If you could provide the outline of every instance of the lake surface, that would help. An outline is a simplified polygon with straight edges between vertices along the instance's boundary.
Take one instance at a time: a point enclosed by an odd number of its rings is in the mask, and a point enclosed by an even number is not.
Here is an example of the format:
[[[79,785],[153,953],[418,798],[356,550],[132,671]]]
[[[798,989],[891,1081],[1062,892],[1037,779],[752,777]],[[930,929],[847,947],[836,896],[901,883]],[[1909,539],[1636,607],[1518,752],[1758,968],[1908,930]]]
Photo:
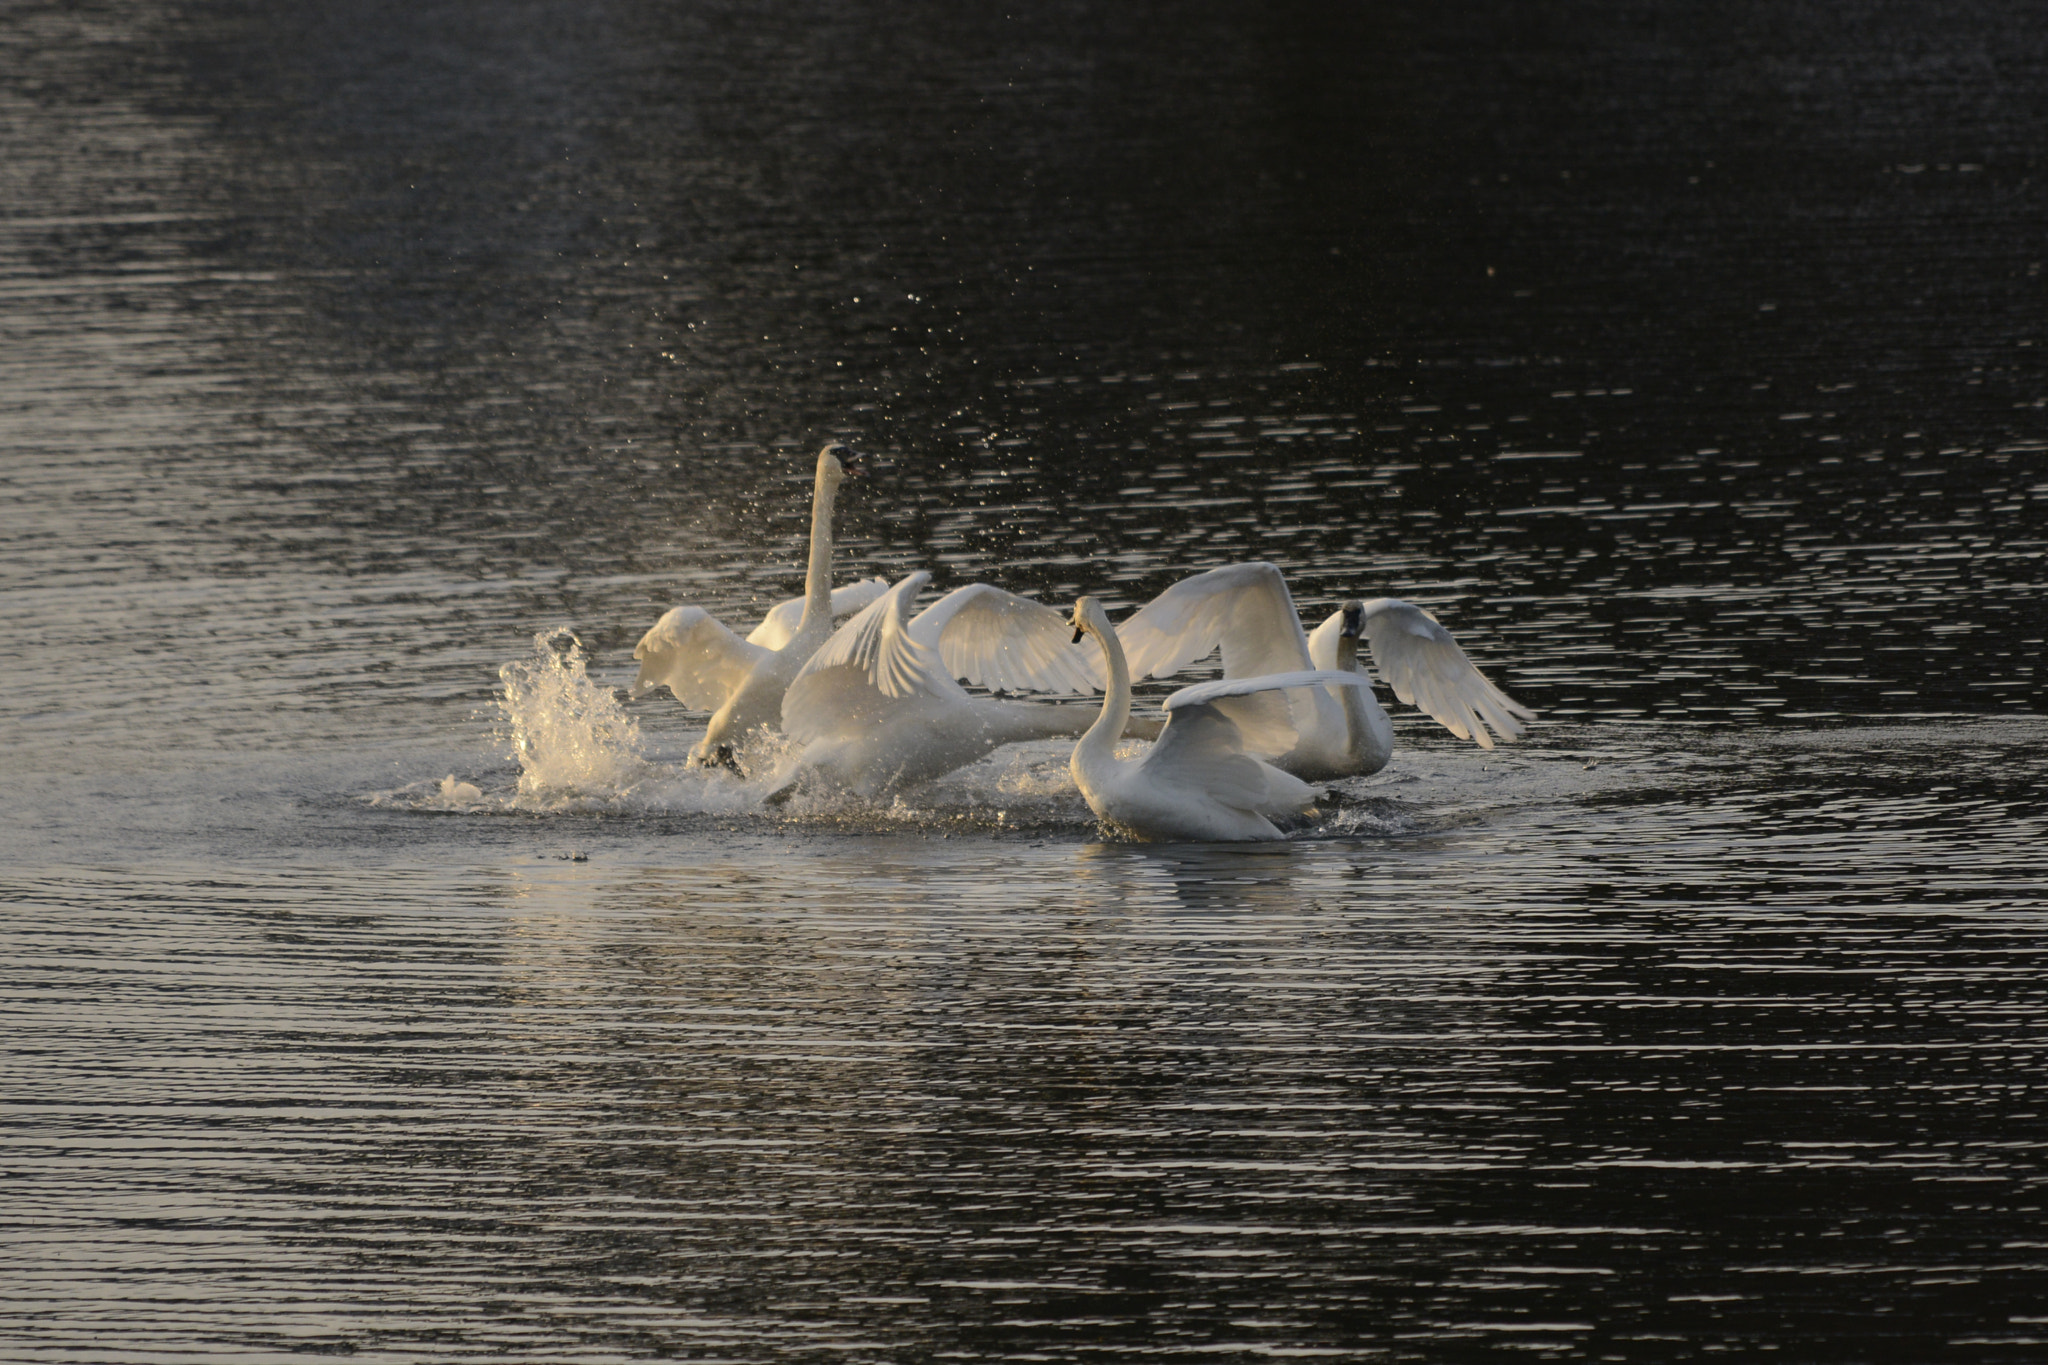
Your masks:
[[[2048,34],[2021,6],[1744,4],[1705,16],[1650,3],[1012,8],[832,5],[104,3],[0,16],[0,591],[14,660],[0,698],[0,1354],[11,1360],[1219,1359],[2026,1360],[2048,1353],[2048,735],[2041,664],[2048,627]],[[1020,746],[884,809],[808,798],[767,813],[744,782],[681,768],[702,717],[619,697],[640,632],[682,601],[744,626],[800,587],[812,452],[837,436],[883,457],[841,500],[841,578],[909,571],[1130,608],[1190,571],[1254,557],[1280,564],[1312,620],[1352,595],[1422,602],[1539,721],[1524,742],[1485,753],[1400,709],[1395,759],[1277,847],[1153,847],[1101,842],[1056,744]]]

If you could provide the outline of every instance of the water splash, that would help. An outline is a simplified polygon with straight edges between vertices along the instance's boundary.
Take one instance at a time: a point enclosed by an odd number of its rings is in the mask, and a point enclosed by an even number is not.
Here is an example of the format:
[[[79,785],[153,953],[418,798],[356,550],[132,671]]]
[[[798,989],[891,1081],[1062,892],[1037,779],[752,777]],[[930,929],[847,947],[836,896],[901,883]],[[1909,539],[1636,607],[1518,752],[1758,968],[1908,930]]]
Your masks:
[[[783,805],[765,806],[762,800],[793,777],[799,754],[786,738],[766,731],[752,736],[739,753],[745,776],[723,768],[693,768],[662,756],[682,745],[684,736],[663,734],[658,743],[648,741],[616,689],[590,678],[584,646],[571,629],[560,627],[535,634],[530,655],[502,666],[494,736],[519,769],[515,783],[503,772],[428,779],[370,797],[371,804],[437,813],[687,815],[843,832],[908,832],[1091,837],[1097,827],[1068,772],[1071,742],[1054,740],[1017,744],[928,786],[878,804],[805,782]],[[1413,825],[1399,802],[1353,798],[1290,831],[1294,838],[1396,834]],[[1149,746],[1131,740],[1119,752],[1133,757]]]
[[[645,758],[637,723],[624,709],[614,690],[590,680],[582,642],[567,626],[535,634],[533,654],[500,667],[500,736],[520,767],[515,804],[521,808],[553,810],[614,805],[626,799],[658,772]]]

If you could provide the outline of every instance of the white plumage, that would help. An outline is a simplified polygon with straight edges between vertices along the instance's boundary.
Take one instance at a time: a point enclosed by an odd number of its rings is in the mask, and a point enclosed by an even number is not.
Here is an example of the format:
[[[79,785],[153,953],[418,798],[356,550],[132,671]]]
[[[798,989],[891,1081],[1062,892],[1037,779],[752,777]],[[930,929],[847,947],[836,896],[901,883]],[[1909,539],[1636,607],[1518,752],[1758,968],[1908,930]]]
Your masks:
[[[958,679],[994,689],[1072,693],[1093,692],[1095,675],[1086,650],[1071,643],[1072,628],[1059,611],[983,583],[955,589],[912,619],[909,609],[932,575],[920,570],[902,579],[839,629],[806,663],[782,699],[784,733],[803,744],[799,770],[770,799],[783,797],[799,782],[812,777],[871,799],[942,776],[1009,742],[1079,735],[1093,717],[1083,708],[975,696]],[[1140,722],[1140,733],[1156,733],[1156,728]]]
[[[1138,759],[1119,759],[1114,751],[1131,707],[1131,672],[1117,633],[1097,599],[1083,596],[1074,606],[1072,629],[1095,637],[1110,679],[1100,717],[1074,748],[1069,769],[1086,802],[1105,826],[1140,841],[1250,841],[1282,838],[1273,818],[1300,814],[1312,804],[1315,792],[1299,778],[1246,752],[1244,733],[1225,711],[1229,703],[1295,691],[1362,691],[1371,684],[1362,674],[1299,669],[1258,677],[1220,680],[1175,692],[1164,704],[1169,720],[1155,745]]]
[[[641,666],[631,694],[641,696],[665,684],[685,707],[712,712],[704,737],[691,751],[690,763],[733,762],[733,750],[752,730],[777,723],[784,691],[814,651],[830,637],[834,617],[871,603],[888,585],[877,578],[832,591],[833,513],[838,487],[858,457],[848,446],[832,442],[819,451],[813,497],[811,539],[804,598],[778,604],[744,641],[706,612],[696,607],[674,607],[643,635],[633,653]]]
[[[1535,714],[1507,697],[1479,672],[1448,632],[1422,609],[1393,597],[1347,604],[1306,635],[1281,572],[1270,563],[1254,562],[1208,570],[1173,585],[1117,627],[1134,678],[1169,677],[1220,647],[1225,678],[1258,677],[1306,669],[1364,673],[1356,654],[1358,636],[1367,639],[1375,667],[1403,702],[1416,704],[1456,735],[1490,748],[1496,737],[1513,740]],[[1391,756],[1393,725],[1369,690],[1323,685],[1257,691],[1215,703],[1238,724],[1248,750],[1309,781],[1377,772]]]

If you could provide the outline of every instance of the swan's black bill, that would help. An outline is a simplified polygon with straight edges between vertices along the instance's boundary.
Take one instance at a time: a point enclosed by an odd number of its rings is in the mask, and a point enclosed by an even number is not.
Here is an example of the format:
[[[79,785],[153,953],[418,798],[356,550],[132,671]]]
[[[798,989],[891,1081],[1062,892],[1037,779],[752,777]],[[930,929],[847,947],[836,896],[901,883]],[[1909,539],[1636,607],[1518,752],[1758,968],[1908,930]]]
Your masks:
[[[1081,643],[1085,633],[1082,627],[1076,626],[1071,643],[1077,644]]]

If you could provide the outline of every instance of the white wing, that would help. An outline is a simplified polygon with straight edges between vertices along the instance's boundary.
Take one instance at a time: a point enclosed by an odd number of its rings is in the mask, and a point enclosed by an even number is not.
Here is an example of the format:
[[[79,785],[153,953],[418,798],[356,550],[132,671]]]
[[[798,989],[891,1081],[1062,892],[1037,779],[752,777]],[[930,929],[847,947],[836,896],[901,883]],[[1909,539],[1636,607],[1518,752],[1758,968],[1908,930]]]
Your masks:
[[[787,736],[802,744],[851,740],[881,724],[901,702],[882,696],[859,669],[844,665],[813,672],[805,669],[786,690],[782,703],[782,728]]]
[[[1290,593],[1279,570],[1270,563],[1256,562],[1227,566],[1193,576],[1173,585],[1117,627],[1133,679],[1170,676],[1221,646],[1225,676],[1254,676],[1307,668],[1310,662],[1307,644]]]
[[[1361,673],[1327,670],[1296,670],[1253,677],[1226,678],[1180,689],[1166,698],[1162,708],[1172,713],[1184,707],[1204,705],[1220,698],[1240,697],[1263,692],[1319,686],[1370,686],[1370,680]]]
[[[1312,731],[1319,730],[1328,722],[1323,712],[1331,700],[1321,687],[1370,686],[1370,680],[1362,673],[1325,670],[1298,670],[1249,678],[1225,679],[1181,689],[1163,703],[1170,712],[1189,705],[1209,705],[1232,720],[1241,732],[1244,748],[1255,756],[1276,757],[1295,751]]]
[[[804,598],[796,597],[777,604],[746,638],[748,642],[773,650],[780,650],[794,637],[801,621]],[[831,612],[835,620],[863,609],[888,589],[887,579],[870,578],[833,590],[831,597]]]
[[[1244,752],[1242,737],[1235,723],[1211,706],[1197,703],[1175,707],[1159,739],[1141,761],[1140,771],[1145,783],[1189,788],[1203,793],[1225,806],[1255,812],[1266,804],[1268,783],[1263,766]]]
[[[923,570],[907,576],[843,625],[805,665],[799,676],[835,668],[853,668],[885,697],[898,698],[919,694],[944,695],[960,691],[936,651],[918,642],[909,632],[908,607],[932,576]]]
[[[672,608],[646,633],[635,647],[634,657],[642,666],[632,690],[636,697],[666,683],[685,706],[697,710],[717,711],[770,651],[741,640],[699,607]]]
[[[1495,735],[1509,742],[1521,736],[1536,712],[1509,698],[1480,673],[1451,635],[1427,611],[1399,599],[1382,598],[1365,602],[1363,627],[1376,669],[1402,702],[1417,705],[1459,738],[1473,740],[1484,748],[1493,748]],[[1327,620],[1317,633],[1331,627]]]
[[[1066,613],[987,584],[976,583],[954,590],[921,613],[908,627],[910,636],[923,646],[937,650],[950,676],[993,689],[1080,695],[1102,690],[1102,653],[1092,642],[1073,643],[1073,626]]]

